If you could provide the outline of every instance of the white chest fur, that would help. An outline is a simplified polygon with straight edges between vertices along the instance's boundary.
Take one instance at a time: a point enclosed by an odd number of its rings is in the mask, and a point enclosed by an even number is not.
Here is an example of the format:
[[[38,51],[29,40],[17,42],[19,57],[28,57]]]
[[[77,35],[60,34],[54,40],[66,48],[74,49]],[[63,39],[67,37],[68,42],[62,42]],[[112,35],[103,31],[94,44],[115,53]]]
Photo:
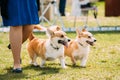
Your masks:
[[[73,52],[73,56],[77,59],[80,59],[86,56],[88,56],[88,55],[90,51],[90,46],[85,47],[83,46],[78,46],[80,47]]]
[[[64,46],[62,45],[58,47],[58,49],[53,48],[53,46],[51,46],[50,42],[47,42],[46,45],[46,53],[45,54],[46,60],[55,60],[57,58],[64,56]]]

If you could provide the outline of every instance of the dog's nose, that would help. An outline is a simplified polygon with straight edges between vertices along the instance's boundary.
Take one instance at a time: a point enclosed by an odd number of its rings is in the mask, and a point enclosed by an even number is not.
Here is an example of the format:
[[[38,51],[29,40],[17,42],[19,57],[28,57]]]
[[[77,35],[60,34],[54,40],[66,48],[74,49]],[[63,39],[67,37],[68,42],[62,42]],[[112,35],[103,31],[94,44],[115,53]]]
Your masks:
[[[68,39],[68,43],[69,42],[72,40]]]
[[[95,43],[97,40],[94,40]]]

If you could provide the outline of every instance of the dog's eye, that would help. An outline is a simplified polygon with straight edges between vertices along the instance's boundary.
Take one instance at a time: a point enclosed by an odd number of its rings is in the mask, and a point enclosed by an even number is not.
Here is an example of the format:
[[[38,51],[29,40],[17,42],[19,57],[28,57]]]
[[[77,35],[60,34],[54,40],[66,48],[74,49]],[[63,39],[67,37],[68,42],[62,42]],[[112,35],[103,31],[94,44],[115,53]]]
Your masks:
[[[65,37],[63,36],[65,35],[61,35],[61,38]]]
[[[88,38],[91,38],[91,36],[88,36]]]

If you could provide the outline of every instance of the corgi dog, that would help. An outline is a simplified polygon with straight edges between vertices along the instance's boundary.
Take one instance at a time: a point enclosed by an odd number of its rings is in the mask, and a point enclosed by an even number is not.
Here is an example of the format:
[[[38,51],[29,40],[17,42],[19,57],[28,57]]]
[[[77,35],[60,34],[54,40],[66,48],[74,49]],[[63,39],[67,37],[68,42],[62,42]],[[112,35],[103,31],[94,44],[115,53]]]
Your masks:
[[[34,29],[36,29],[40,31],[46,31],[46,28],[42,26],[39,24],[35,25],[34,24]]]
[[[70,57],[73,64],[74,65],[76,65],[76,61],[79,60],[81,60],[81,64],[80,65],[81,67],[85,67],[86,65],[86,64],[90,50],[90,46],[93,46],[96,41],[96,40],[90,32],[89,32],[85,29],[84,28],[81,32],[79,29],[76,29],[77,36],[75,40],[71,40],[68,45],[68,47],[65,47],[65,52],[64,50],[65,56],[66,56]]]
[[[66,68],[65,64],[64,53],[64,46],[68,47],[66,46],[68,46],[68,42],[71,40],[66,36],[66,33],[62,31],[55,31],[55,32],[51,30],[48,28],[46,30],[49,35],[49,38],[47,39],[39,39],[34,36],[33,33],[30,35],[29,39],[29,43],[27,44],[27,48],[29,55],[31,59],[31,63],[35,66],[36,66],[38,65],[36,61],[36,58],[39,57],[41,58],[40,68],[41,66],[41,68],[45,66],[44,65],[47,60],[49,61],[54,60],[58,58],[60,61],[60,65],[61,63],[62,68]]]
[[[61,27],[57,25],[53,25],[52,27],[51,25],[49,29],[53,31],[60,31],[61,30],[62,31]]]
[[[57,25],[53,25],[48,28],[54,32],[58,31],[62,31],[61,27]],[[50,36],[48,32],[47,30],[46,33],[47,37],[51,37]]]

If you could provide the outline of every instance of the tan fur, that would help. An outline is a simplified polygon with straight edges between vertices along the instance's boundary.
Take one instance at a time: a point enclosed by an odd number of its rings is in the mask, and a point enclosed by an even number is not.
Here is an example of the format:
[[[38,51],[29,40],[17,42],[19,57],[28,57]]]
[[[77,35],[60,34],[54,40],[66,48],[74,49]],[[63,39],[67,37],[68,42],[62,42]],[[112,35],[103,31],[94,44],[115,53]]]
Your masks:
[[[44,59],[45,59],[45,54],[46,50],[44,46],[45,46],[45,44],[46,40],[38,39],[39,38],[35,38],[31,40],[28,45],[28,48],[27,48],[30,56],[33,61],[33,55],[36,55]]]
[[[29,42],[27,46],[28,52],[29,52],[30,58],[33,60],[34,60],[34,58],[33,55],[37,55],[40,56],[40,57],[45,58],[45,55],[44,55],[46,50],[45,50],[44,44],[45,45],[45,40],[39,39],[38,38],[35,38],[35,36],[33,35],[33,33],[31,33],[31,35],[29,36]],[[43,28],[40,25],[34,25],[34,29],[42,30]],[[34,53],[34,54],[33,54]]]
[[[66,46],[64,52],[65,56],[66,56],[70,57],[72,62],[74,63],[72,64],[75,64],[75,60],[73,54],[72,56],[73,51],[77,50],[78,48],[78,46],[76,42],[72,41],[69,42],[71,43],[69,43],[67,48]]]
[[[72,41],[71,42],[70,40],[69,45],[68,47],[65,47],[65,53],[67,54],[64,54],[70,57],[72,54],[74,50],[78,49],[78,46],[76,42]]]
[[[49,29],[53,31],[60,31],[61,29],[61,27],[57,25],[53,26],[52,25]]]
[[[96,40],[91,34],[91,33],[84,29],[81,31],[77,29],[76,32],[77,34],[76,39],[73,40],[69,42],[68,47],[65,47],[65,52],[64,50],[65,56],[66,56],[70,57],[72,62],[73,62],[73,66],[74,64],[75,66],[76,62],[77,59],[82,60],[81,62],[81,66],[84,67],[85,67],[87,59],[89,53],[89,49],[90,49],[88,42],[87,44],[86,41],[83,40],[89,40],[94,43]],[[89,35],[91,38],[92,39],[89,39]]]
[[[34,25],[34,29],[41,30],[39,31],[43,30],[47,30],[45,28],[40,25]],[[31,33],[28,39],[31,41],[35,36],[34,37],[33,33]]]
[[[56,39],[65,41],[65,44],[64,45],[68,45],[66,43],[68,42],[68,38],[66,37],[66,33],[62,31],[57,31],[53,32],[52,30],[48,29],[47,30],[50,36],[49,39],[39,39],[34,36],[33,33],[31,34],[29,38],[29,42],[27,46],[27,49],[30,57],[32,61],[32,64],[37,65],[36,60],[37,55],[39,57],[41,57],[42,61],[40,66],[43,67],[43,65],[45,62],[45,60],[53,59],[58,58],[60,59],[61,65],[64,69],[65,68],[64,57],[64,48],[63,44],[62,43],[58,43],[58,41],[55,41]],[[60,48],[57,50],[56,51],[54,47],[56,47],[56,46]],[[38,26],[34,28],[41,29],[39,28],[38,27]],[[51,45],[52,42],[52,47]],[[54,54],[56,55],[53,55]],[[52,55],[54,56],[51,56]]]

